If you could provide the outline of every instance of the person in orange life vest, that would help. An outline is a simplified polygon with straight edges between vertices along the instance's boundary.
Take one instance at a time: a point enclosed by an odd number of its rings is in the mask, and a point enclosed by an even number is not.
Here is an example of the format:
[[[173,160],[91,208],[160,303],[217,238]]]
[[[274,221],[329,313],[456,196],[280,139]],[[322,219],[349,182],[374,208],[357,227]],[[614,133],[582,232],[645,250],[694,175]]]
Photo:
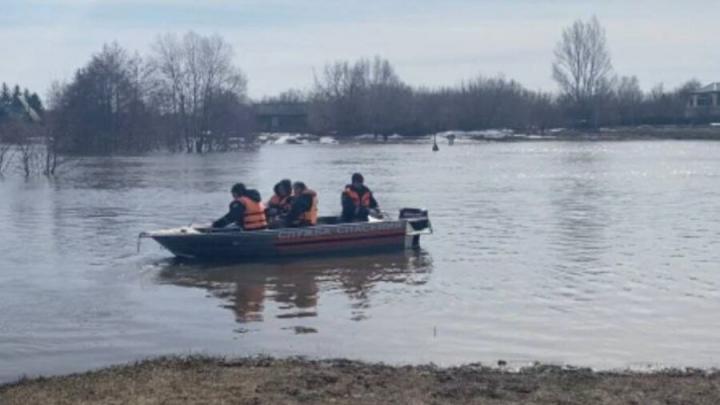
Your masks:
[[[286,214],[290,210],[292,195],[292,182],[288,179],[283,179],[274,186],[274,194],[267,203],[268,215],[271,216]]]
[[[343,222],[364,222],[368,221],[368,216],[371,210],[377,210],[379,207],[370,189],[364,185],[364,179],[361,173],[354,173],[352,176],[352,183],[346,186],[341,196],[342,210],[342,218]]]
[[[267,228],[267,223],[264,204],[261,201],[260,193],[256,190],[250,189],[246,189],[245,185],[241,183],[236,183],[231,189],[233,200],[230,204],[228,213],[221,218],[212,223],[212,228],[219,228],[225,227],[231,224],[235,224],[243,229],[247,231],[260,230]]]
[[[317,224],[318,210],[318,202],[317,193],[309,188],[302,182],[295,182],[293,185],[293,199],[290,211],[286,218],[286,226],[293,227],[312,226]]]
[[[285,216],[289,213],[292,201],[292,182],[288,179],[283,179],[274,186],[274,194],[268,202],[267,204],[266,215],[270,228],[278,228],[284,226],[285,222]]]

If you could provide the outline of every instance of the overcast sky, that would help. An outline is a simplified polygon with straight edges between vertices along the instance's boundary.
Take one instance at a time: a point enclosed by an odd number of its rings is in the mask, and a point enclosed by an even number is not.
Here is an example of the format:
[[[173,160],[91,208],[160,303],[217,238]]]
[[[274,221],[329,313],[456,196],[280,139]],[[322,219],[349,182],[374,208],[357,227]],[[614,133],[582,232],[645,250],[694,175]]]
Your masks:
[[[306,89],[312,84],[313,70],[319,70],[326,62],[379,55],[390,60],[402,78],[410,84],[432,86],[451,85],[480,74],[490,76],[501,74],[517,80],[531,89],[556,90],[551,75],[552,52],[563,28],[579,18],[586,19],[595,14],[607,31],[608,43],[616,73],[623,75],[636,75],[645,89],[661,82],[671,88],[695,77],[702,82],[720,81],[720,0],[653,1],[487,0],[402,1],[346,0],[0,0],[0,81],[20,84],[44,95],[52,80],[66,80],[107,42],[116,40],[124,47],[144,54],[158,33],[193,31],[203,34],[218,33],[234,46],[237,64],[248,76],[250,97],[276,94],[288,88]]]

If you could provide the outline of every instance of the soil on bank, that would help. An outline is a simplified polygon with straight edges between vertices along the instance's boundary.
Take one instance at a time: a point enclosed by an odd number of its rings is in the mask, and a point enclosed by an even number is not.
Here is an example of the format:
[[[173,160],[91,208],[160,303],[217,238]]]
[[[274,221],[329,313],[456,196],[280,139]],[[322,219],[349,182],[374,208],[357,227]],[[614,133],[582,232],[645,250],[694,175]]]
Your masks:
[[[595,372],[585,369],[570,369],[553,366],[535,366],[515,372],[475,365],[447,368],[432,366],[411,366],[399,367],[342,360],[322,360],[253,358],[229,360],[200,357],[186,358],[162,358],[80,374],[49,378],[27,379],[0,387],[0,404],[171,404],[180,403],[203,404],[445,404],[501,404],[522,403],[545,404],[720,404],[720,373],[695,370],[642,373]]]

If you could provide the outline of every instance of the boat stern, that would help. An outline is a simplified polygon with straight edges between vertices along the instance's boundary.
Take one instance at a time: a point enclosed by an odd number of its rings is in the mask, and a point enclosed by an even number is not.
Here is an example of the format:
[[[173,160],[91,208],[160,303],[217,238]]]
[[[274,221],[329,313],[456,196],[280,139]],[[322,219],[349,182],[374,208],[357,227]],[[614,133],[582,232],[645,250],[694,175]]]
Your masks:
[[[428,210],[417,208],[404,208],[400,210],[399,219],[405,221],[406,227],[405,248],[419,248],[420,235],[428,235],[433,233],[432,225],[429,216]]]

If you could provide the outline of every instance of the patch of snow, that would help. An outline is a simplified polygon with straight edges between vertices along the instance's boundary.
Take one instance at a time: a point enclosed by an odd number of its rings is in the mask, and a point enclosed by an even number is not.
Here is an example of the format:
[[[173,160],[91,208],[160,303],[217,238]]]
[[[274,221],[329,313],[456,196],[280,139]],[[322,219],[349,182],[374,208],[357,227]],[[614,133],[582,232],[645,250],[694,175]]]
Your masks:
[[[492,129],[490,130],[478,131],[478,134],[476,135],[484,138],[495,139],[500,139],[508,137],[513,135],[513,131],[505,129]]]
[[[355,139],[360,140],[372,140],[376,139],[376,135],[372,134],[362,134],[354,137]]]
[[[297,136],[289,134],[285,134],[272,141],[272,144],[278,145],[289,144],[295,144],[299,143],[298,140]]]
[[[260,133],[257,137],[258,141],[263,144],[306,144],[319,141],[319,137],[315,135],[302,133]]]
[[[442,137],[454,136],[457,139],[470,138],[493,139],[502,139],[514,136],[514,131],[510,129],[490,129],[486,130],[479,130],[467,131],[455,130],[440,132],[435,135]]]

